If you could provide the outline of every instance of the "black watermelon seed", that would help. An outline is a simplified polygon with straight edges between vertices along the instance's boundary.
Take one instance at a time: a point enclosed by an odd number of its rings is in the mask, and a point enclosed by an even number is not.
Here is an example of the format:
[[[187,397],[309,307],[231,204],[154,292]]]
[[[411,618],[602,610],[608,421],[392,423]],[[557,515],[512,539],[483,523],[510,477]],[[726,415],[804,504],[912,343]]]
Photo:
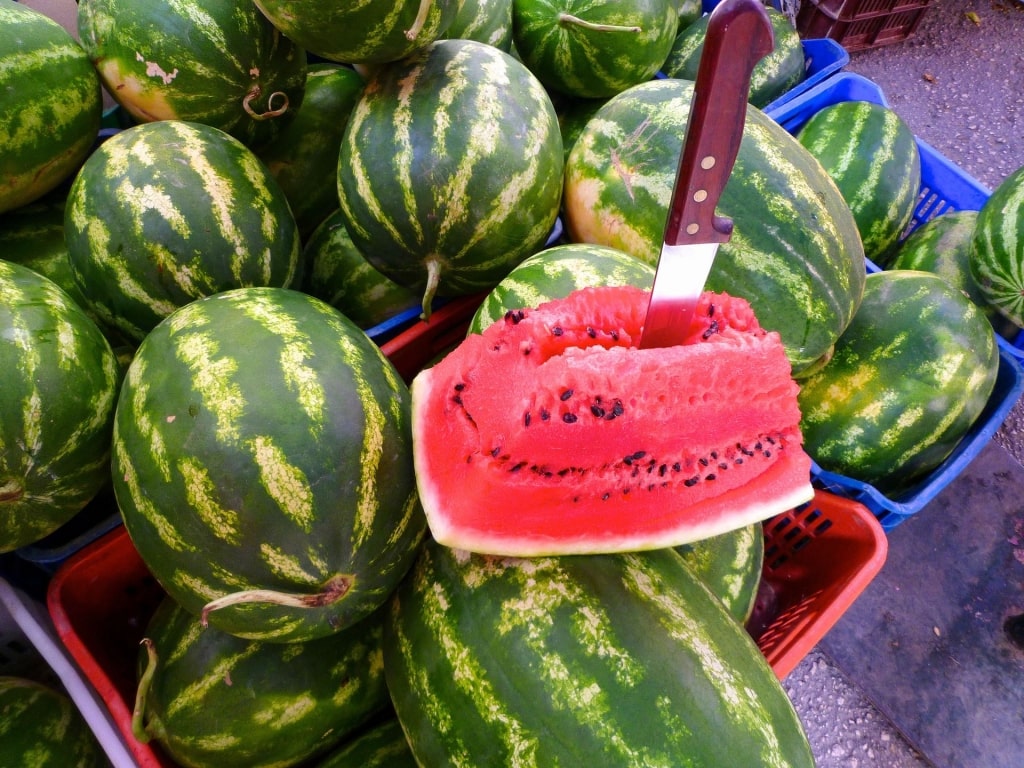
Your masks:
[[[593,404],[590,408],[591,412],[595,417],[600,418],[605,416],[605,411],[600,405]]]
[[[574,392],[574,389],[566,389],[559,396],[561,401],[566,401],[571,398]]]
[[[716,475],[713,473],[709,473],[705,478],[705,480],[712,481],[716,479]]]
[[[500,454],[501,450],[501,446],[497,446],[491,450],[491,454],[493,458],[497,458]]]
[[[681,463],[679,462],[675,462],[672,466],[672,470],[676,472],[677,472],[681,471],[682,467]]]
[[[554,326],[552,329],[552,334],[557,337],[563,335],[564,331],[563,330],[560,326]]]
[[[466,384],[461,382],[455,384],[454,387],[455,390],[460,392],[465,388]]]
[[[709,462],[707,458],[706,457],[702,457],[697,461],[700,465],[705,467],[708,466]]]
[[[524,461],[520,461],[509,468],[509,472],[517,472],[523,468],[526,464],[528,463]]]
[[[684,485],[687,487],[691,487],[695,485],[699,482],[700,478],[696,476],[684,480]]]
[[[523,419],[524,427],[529,427],[531,423],[531,413],[527,410],[524,414]]]
[[[563,422],[567,424],[571,424],[577,422],[578,418],[575,414],[571,413],[565,413],[562,417]]]
[[[546,421],[550,419],[550,412],[547,410],[542,408],[540,411],[540,417],[542,421]]]

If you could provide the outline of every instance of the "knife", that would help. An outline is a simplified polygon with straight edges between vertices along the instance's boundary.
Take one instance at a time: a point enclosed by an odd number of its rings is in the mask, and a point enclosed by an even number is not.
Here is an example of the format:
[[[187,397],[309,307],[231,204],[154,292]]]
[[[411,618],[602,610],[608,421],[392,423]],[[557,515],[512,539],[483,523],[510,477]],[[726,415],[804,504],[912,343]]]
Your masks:
[[[730,240],[732,220],[715,215],[715,208],[732,171],[743,133],[751,77],[754,66],[774,48],[772,25],[762,0],[723,0],[710,13],[664,236],[639,348],[655,348],[681,344],[685,339],[719,245]]]

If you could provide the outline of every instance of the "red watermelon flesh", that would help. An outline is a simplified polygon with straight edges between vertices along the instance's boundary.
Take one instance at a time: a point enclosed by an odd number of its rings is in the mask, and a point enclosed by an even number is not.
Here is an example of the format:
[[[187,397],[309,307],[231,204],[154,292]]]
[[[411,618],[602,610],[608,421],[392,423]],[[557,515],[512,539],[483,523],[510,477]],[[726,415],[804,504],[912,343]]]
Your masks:
[[[514,310],[481,334],[471,335],[436,365],[419,373],[412,385],[414,456],[420,495],[433,537],[440,543],[470,551],[517,556],[628,551],[681,545],[762,520],[811,499],[810,460],[802,447],[797,389],[779,334],[762,330],[746,300],[724,294],[704,293],[686,344],[660,349],[637,349],[650,293],[633,287],[585,288],[534,309]]]

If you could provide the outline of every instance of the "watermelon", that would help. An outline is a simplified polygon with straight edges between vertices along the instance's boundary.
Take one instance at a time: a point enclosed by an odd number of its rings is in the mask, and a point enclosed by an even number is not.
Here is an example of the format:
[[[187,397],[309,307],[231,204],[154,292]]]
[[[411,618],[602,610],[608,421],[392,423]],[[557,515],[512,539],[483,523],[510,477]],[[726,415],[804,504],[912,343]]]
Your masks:
[[[457,0],[374,0],[370,2],[335,2],[328,0],[255,0],[255,4],[276,28],[307,50],[327,60],[346,63],[380,63],[398,60],[441,37],[453,22],[457,8]]]
[[[833,358],[813,375],[802,381],[799,401],[803,416],[801,424],[808,452],[823,469],[872,484],[884,493],[900,494],[934,469],[949,455],[981,414],[994,388],[999,365],[999,353],[992,327],[983,314],[964,294],[934,273],[908,270],[887,270],[869,275],[862,305],[837,344]]]
[[[576,289],[591,286],[614,286],[631,285],[641,288],[650,288],[654,278],[654,268],[644,262],[615,249],[605,246],[585,244],[562,244],[547,248],[526,259],[512,270],[485,298],[472,317],[469,332],[478,333],[503,318],[507,311],[536,306],[552,299],[563,298]]]
[[[440,40],[400,62],[380,67],[370,78],[346,128],[337,168],[341,209],[354,244],[372,264],[397,283],[422,292],[423,315],[428,317],[433,296],[463,296],[492,288],[518,263],[543,246],[558,216],[562,185],[563,152],[557,120],[551,101],[537,79],[516,59],[492,46],[469,40]]]
[[[911,222],[921,188],[921,162],[916,140],[909,127],[895,111],[888,107],[868,101],[843,101],[826,106],[811,117],[797,132],[797,139],[816,158],[835,181],[855,218],[867,258],[884,267],[891,260],[891,253]]]
[[[782,686],[751,639],[671,548],[642,553],[518,559],[475,555],[427,541],[411,573],[391,601],[384,642],[385,675],[397,713],[419,766],[577,766],[593,764],[608,768],[644,766],[773,766],[795,768],[814,765],[804,730]]]
[[[109,138],[88,158],[71,185],[65,211],[65,237],[73,274],[91,309],[102,322],[137,343],[162,319],[191,300],[232,288],[265,285],[287,288],[300,279],[300,237],[284,192],[267,169],[250,149],[223,131],[204,124],[167,120],[133,126]]]
[[[513,39],[516,50],[524,63],[547,88],[572,96],[586,98],[606,98],[653,77],[658,71],[672,47],[678,25],[678,12],[673,0],[608,0],[598,3],[587,0],[513,0]]]
[[[39,541],[72,518],[103,488],[109,475],[112,426],[121,373],[117,358],[103,333],[63,289],[28,267],[0,260],[0,368],[5,372],[0,394],[0,552],[5,552]]]
[[[381,722],[369,728],[314,764],[315,768],[419,768],[417,764],[400,723],[396,717],[390,716]]]
[[[756,64],[752,72],[748,98],[748,102],[762,109],[804,80],[806,72],[806,67],[802,41],[794,25],[784,13],[774,7],[765,6],[774,36],[773,50]],[[679,78],[695,81],[701,56],[710,15],[704,15],[680,31],[660,71],[668,77]]]
[[[1005,178],[992,193],[979,212],[970,248],[970,271],[987,302],[1018,327],[1024,327],[1024,166]]]
[[[164,598],[148,622],[139,655],[139,683],[132,723],[133,734],[142,742],[156,741],[175,762],[194,768],[284,768],[330,750],[390,704],[384,678],[382,656],[383,608],[336,634],[302,643],[270,643],[246,640],[201,625],[200,620],[169,598]]]
[[[703,15],[703,0],[673,0],[673,4],[677,7],[678,23],[678,27],[680,30],[691,24]]]
[[[650,292],[626,286],[582,289],[534,309],[511,310],[501,322],[467,338],[435,366],[419,373],[412,383],[414,444],[417,484],[432,535],[438,542],[472,551],[521,556],[635,550],[684,544],[768,518],[811,498],[810,461],[801,448],[795,384],[778,334],[762,331],[747,302],[724,294],[703,294],[687,342],[671,348],[637,349]]]
[[[109,94],[138,122],[173,119],[203,123],[221,129],[253,148],[267,142],[287,123],[302,102],[307,68],[305,52],[273,27],[252,3],[242,0],[187,0],[170,4],[136,0],[81,0],[78,5],[78,27],[80,39]]]
[[[396,283],[373,266],[353,244],[340,209],[335,209],[310,235],[303,250],[305,269],[304,291],[330,304],[344,314],[361,328],[368,329],[404,311],[417,307],[420,301],[414,292]]]
[[[791,135],[754,107],[748,107],[745,129],[734,170],[721,198],[717,212],[734,220],[733,238],[719,249],[706,288],[741,296],[751,303],[762,327],[780,333],[796,377],[826,356],[852,316],[862,295],[866,268],[863,251],[851,211],[834,184],[815,159]],[[693,84],[679,79],[661,79],[638,85],[612,98],[591,119],[575,143],[566,166],[564,221],[569,240],[613,246],[655,265],[661,251],[669,204],[693,93]]]
[[[731,616],[741,625],[745,624],[753,612],[761,579],[765,550],[765,541],[763,527],[759,522],[738,529],[683,545],[676,548],[691,569],[723,604]]]
[[[68,695],[63,691],[28,678],[8,675],[0,677],[0,764],[12,768],[23,766],[35,768],[105,768],[109,763],[99,742],[82,714]]]
[[[131,539],[154,576],[186,610],[205,616],[211,626],[247,639],[283,642],[308,640],[334,633],[365,617],[384,602],[411,563],[426,528],[413,478],[409,391],[392,365],[360,329],[326,303],[298,291],[256,287],[232,290],[197,300],[173,313],[144,339],[128,369],[114,419],[113,481],[115,494]]]
[[[506,52],[510,52],[512,45],[512,0],[455,0],[456,11],[453,19],[447,28],[444,36],[448,38],[467,39],[489,44]]]
[[[352,68],[330,63],[310,64],[303,102],[293,118],[270,143],[258,150],[257,154],[283,189],[296,220],[300,235],[304,240],[328,216],[339,207],[336,169],[341,140],[348,117],[362,91],[363,80]]]
[[[98,75],[82,46],[57,22],[36,10],[11,0],[0,0],[0,26],[5,32],[0,38],[0,207],[2,213],[35,201],[73,175],[92,148],[102,119],[101,87]]]

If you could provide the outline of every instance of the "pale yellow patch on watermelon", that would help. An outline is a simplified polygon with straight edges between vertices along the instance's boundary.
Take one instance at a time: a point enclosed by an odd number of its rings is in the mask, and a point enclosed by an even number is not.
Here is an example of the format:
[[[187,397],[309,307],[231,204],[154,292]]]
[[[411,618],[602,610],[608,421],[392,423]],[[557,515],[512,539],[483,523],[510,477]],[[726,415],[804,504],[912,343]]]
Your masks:
[[[260,545],[260,554],[272,573],[292,583],[299,584],[307,584],[313,586],[319,585],[322,580],[321,576],[305,569],[298,558],[285,552],[281,549],[267,542]],[[315,563],[322,573],[325,572],[324,564],[320,562]]]
[[[259,725],[275,730],[279,730],[300,721],[317,708],[318,702],[311,696],[307,696],[284,697],[264,696],[261,700],[261,709],[254,714],[254,721]]]
[[[188,456],[179,459],[177,467],[183,483],[185,495],[191,509],[209,531],[217,538],[230,544],[238,544],[242,534],[240,517],[236,511],[222,506],[218,498],[218,484],[211,478],[207,469],[200,461]]]
[[[216,436],[221,442],[230,443],[239,439],[238,422],[246,408],[246,401],[239,387],[231,381],[238,368],[237,360],[227,357],[218,357],[219,345],[212,332],[186,334],[176,345],[176,356],[190,368],[194,389],[199,393],[201,406],[214,414],[217,426]]]
[[[258,436],[248,441],[248,446],[259,472],[260,483],[285,516],[303,531],[307,533],[311,532],[316,518],[313,492],[303,471],[298,467],[290,463],[287,453],[274,443],[271,436]]]
[[[188,711],[201,712],[208,705],[207,698],[231,679],[231,672],[240,663],[257,653],[260,647],[256,642],[246,645],[236,653],[221,657],[206,669],[202,675],[195,678],[167,701],[167,717],[172,718]]]

